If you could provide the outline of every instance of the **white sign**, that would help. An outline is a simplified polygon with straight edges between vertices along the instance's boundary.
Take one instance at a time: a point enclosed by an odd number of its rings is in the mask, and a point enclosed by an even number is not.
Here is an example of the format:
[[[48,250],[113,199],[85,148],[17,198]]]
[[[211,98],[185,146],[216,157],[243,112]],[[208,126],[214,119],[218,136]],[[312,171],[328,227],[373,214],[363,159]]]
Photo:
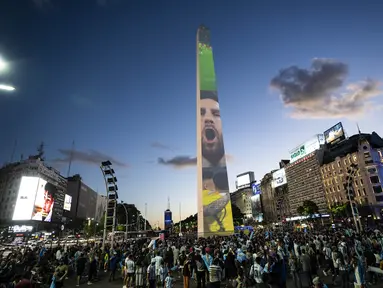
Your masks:
[[[33,230],[33,226],[20,225],[16,225],[12,227],[10,227],[10,230],[15,233],[20,233],[31,232]]]
[[[64,205],[63,209],[67,211],[70,211],[71,210],[72,196],[71,196],[67,194],[65,194]]]
[[[34,209],[34,206],[36,195],[38,188],[40,178],[36,177],[23,176],[21,180],[16,203],[13,215],[12,220],[30,220],[32,213]]]
[[[317,134],[314,138],[302,144],[290,152],[290,163],[292,163],[298,160],[315,151],[319,149],[320,147],[320,143],[318,135]]]
[[[238,188],[249,185],[250,183],[250,175],[248,174],[244,174],[246,175],[237,176],[237,188]]]
[[[271,184],[273,189],[274,188],[275,188],[283,185],[287,183],[286,175],[285,172],[285,168],[283,168],[273,173],[273,179]]]

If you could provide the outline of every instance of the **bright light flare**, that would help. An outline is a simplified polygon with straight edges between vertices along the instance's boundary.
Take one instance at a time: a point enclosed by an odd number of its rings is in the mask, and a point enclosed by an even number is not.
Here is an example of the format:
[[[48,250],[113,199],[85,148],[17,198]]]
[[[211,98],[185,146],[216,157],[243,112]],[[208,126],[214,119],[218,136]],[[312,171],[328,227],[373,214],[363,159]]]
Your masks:
[[[15,88],[11,86],[0,84],[0,90],[13,91],[15,90]]]
[[[7,66],[7,64],[0,56],[0,71],[5,70]]]

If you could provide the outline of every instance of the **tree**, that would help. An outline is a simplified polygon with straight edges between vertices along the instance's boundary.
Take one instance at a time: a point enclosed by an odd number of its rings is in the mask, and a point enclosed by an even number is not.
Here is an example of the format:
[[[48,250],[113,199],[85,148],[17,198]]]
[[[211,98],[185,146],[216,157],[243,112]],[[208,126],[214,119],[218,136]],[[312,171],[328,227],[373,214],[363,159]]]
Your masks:
[[[305,212],[305,210],[303,206],[299,206],[297,209],[297,214],[301,216],[303,216]]]
[[[307,216],[311,218],[316,214],[319,214],[319,208],[316,203],[310,200],[305,200],[302,205],[297,208],[297,214],[301,216]]]
[[[343,217],[347,217],[348,208],[349,208],[349,202],[333,206],[330,210],[332,214],[335,218],[337,217],[341,218]]]
[[[303,202],[303,206],[305,210],[305,215],[311,217],[315,214],[319,214],[319,208],[316,203],[310,200],[306,200]]]

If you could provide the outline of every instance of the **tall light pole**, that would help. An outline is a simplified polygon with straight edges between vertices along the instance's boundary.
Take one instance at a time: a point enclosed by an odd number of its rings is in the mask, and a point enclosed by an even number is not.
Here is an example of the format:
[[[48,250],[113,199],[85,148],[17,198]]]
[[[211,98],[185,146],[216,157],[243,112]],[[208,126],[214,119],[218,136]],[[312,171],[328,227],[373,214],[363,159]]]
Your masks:
[[[145,203],[145,214],[144,218],[145,216],[144,223],[144,230],[146,233],[147,227],[147,203]]]
[[[106,187],[107,204],[105,210],[104,230],[103,234],[103,238],[102,251],[106,250],[105,249],[105,244],[107,232],[107,228],[111,228],[112,232],[111,241],[111,249],[114,245],[114,238],[116,222],[117,205],[118,195],[117,190],[118,192],[117,180],[114,169],[111,168],[112,164],[109,160],[106,161],[102,162],[100,168],[102,172],[104,179]]]
[[[128,235],[128,212],[126,207],[125,206],[124,201],[121,201],[121,203],[124,209],[126,214],[125,233],[125,241],[127,241]]]
[[[179,216],[180,220],[179,225],[179,234],[181,237],[182,233],[182,224],[181,209],[181,201],[179,204]]]

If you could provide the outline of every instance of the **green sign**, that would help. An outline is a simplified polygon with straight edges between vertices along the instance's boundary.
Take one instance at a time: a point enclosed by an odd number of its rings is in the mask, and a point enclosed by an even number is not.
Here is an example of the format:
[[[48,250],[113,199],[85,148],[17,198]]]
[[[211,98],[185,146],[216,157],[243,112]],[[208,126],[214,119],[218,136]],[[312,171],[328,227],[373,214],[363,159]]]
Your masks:
[[[300,146],[297,150],[292,153],[291,154],[291,160],[294,161],[299,159],[300,158],[304,157],[306,154],[306,152],[305,145]]]

